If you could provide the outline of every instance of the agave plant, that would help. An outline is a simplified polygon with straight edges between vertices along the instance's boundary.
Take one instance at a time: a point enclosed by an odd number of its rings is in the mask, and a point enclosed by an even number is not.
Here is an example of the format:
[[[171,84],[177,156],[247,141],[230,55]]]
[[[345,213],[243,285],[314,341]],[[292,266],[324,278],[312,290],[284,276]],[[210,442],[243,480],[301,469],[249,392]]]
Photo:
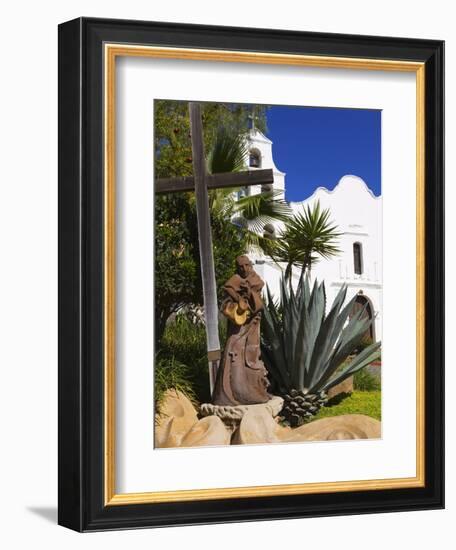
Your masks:
[[[308,277],[303,271],[296,291],[282,277],[280,304],[275,303],[267,287],[267,300],[262,321],[262,358],[269,372],[275,391],[284,398],[284,406],[281,415],[293,426],[297,426],[309,420],[327,402],[327,391],[347,378],[370,364],[380,356],[380,342],[371,344],[356,356],[350,357],[363,338],[372,321],[363,317],[364,309],[360,309],[354,315],[350,316],[356,296],[344,306],[347,290],[345,285],[341,287],[327,315],[326,314],[326,294],[324,282],[319,285],[316,280],[311,291]]]

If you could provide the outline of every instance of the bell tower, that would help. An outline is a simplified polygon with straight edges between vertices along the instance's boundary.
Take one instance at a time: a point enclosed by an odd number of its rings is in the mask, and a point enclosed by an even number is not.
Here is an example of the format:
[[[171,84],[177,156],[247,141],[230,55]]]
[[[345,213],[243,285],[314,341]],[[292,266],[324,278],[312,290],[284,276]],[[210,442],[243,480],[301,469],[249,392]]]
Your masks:
[[[256,194],[262,192],[274,190],[282,193],[276,197],[284,199],[285,187],[285,173],[279,170],[276,166],[273,159],[272,148],[273,142],[255,127],[253,116],[251,126],[247,139],[248,157],[245,162],[250,170],[261,169],[272,169],[274,180],[273,184],[265,186],[251,186],[251,194]]]

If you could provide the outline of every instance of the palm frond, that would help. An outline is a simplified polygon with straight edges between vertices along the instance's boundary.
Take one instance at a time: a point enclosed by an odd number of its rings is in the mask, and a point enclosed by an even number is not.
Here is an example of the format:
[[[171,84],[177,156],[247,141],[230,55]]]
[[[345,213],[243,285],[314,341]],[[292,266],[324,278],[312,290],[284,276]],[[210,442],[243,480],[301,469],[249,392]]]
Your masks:
[[[207,157],[207,166],[208,172],[212,174],[232,172],[236,172],[245,168],[245,161],[247,154],[247,144],[243,135],[235,134],[226,129],[222,125],[217,132],[214,143]]]
[[[288,203],[282,197],[282,192],[279,190],[273,190],[243,197],[236,202],[234,210],[234,214],[249,221],[253,221],[261,217],[263,223],[268,223],[276,221],[286,221],[290,219],[292,211]]]
[[[233,218],[233,212],[236,201],[236,194],[239,190],[239,188],[220,188],[210,190],[208,194],[209,196],[209,205],[212,215],[227,219]]]
[[[239,188],[212,189],[209,194],[209,199],[212,215],[228,219],[242,230],[245,237],[247,247],[251,250],[272,255],[272,250],[275,246],[271,239],[263,236],[265,225],[288,221],[293,213],[290,206],[283,198],[283,192],[279,190],[268,191],[239,198],[237,192]],[[248,154],[248,146],[245,136],[233,133],[222,126],[218,129],[214,143],[207,157],[207,166],[209,173],[224,173],[240,171],[246,168],[245,164]]]

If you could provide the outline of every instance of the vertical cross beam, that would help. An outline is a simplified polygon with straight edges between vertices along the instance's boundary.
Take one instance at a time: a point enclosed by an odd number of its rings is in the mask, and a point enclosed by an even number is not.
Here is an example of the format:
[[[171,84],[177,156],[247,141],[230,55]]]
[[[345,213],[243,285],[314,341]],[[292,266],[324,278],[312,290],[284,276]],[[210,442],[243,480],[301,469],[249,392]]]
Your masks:
[[[212,242],[211,224],[206,179],[207,173],[204,149],[201,109],[199,104],[190,102],[189,107],[191,134],[194,181],[195,190],[200,260],[201,264],[202,283],[209,367],[209,379],[211,396],[213,392],[220,357],[220,345],[218,327],[218,311],[217,294]]]

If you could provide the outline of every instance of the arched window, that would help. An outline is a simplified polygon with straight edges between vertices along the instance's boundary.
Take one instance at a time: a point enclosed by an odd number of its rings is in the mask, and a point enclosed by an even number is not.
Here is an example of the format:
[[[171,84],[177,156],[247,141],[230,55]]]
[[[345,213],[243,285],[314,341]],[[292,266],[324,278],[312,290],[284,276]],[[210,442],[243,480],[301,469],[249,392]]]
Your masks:
[[[363,272],[363,263],[362,244],[356,241],[353,245],[354,272],[356,274],[362,274]]]
[[[261,156],[260,152],[256,149],[251,149],[249,153],[249,167],[256,168],[260,168],[261,166]]]

